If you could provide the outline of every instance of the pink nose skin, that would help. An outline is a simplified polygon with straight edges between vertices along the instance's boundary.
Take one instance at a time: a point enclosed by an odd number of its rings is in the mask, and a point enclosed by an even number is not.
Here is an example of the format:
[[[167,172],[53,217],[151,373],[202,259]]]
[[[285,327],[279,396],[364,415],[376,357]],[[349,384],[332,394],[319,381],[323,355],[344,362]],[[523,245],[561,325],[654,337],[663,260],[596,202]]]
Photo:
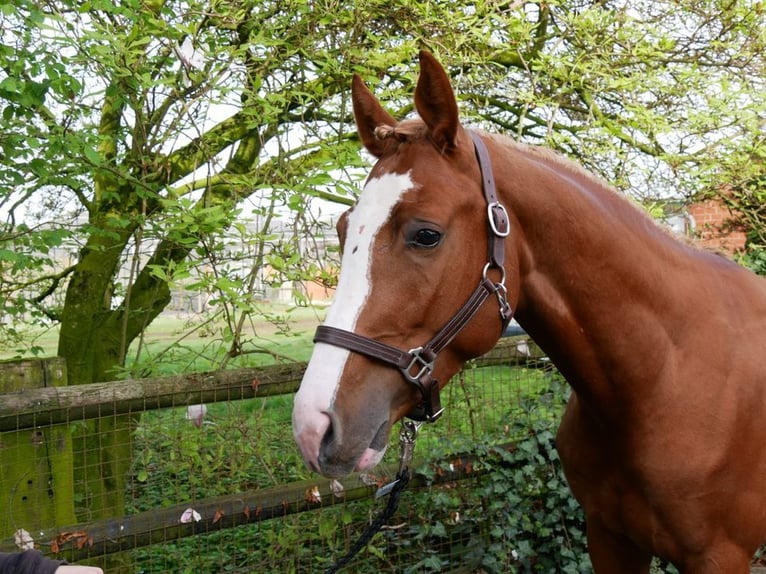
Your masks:
[[[323,438],[330,426],[330,417],[322,413],[316,413],[315,416],[303,418],[301,423],[294,417],[293,424],[294,432],[294,436],[306,464],[308,468],[316,472],[322,473],[318,462],[320,445]]]
[[[367,448],[357,464],[355,471],[362,471],[376,466],[384,456],[386,449],[380,450],[375,450],[371,448]]]

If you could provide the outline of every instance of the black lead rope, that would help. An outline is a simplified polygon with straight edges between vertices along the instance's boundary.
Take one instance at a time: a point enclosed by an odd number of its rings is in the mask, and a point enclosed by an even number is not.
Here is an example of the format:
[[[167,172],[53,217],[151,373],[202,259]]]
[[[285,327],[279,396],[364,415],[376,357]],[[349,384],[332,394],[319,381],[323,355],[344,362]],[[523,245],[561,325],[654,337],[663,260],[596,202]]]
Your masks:
[[[345,556],[340,559],[327,570],[326,569],[325,574],[334,574],[351,561],[359,551],[367,545],[370,541],[391,518],[396,511],[401,494],[409,481],[409,469],[403,473],[398,473],[396,483],[390,493],[386,508],[370,523],[368,527],[351,548]]]
[[[411,478],[411,466],[416,436],[421,423],[403,420],[400,432],[400,463],[399,470],[394,481],[380,488],[376,494],[376,498],[388,495],[389,497],[386,507],[371,523],[346,554],[325,571],[325,574],[334,574],[349,563],[361,549],[365,547],[370,541],[393,516],[397,509],[401,495]]]

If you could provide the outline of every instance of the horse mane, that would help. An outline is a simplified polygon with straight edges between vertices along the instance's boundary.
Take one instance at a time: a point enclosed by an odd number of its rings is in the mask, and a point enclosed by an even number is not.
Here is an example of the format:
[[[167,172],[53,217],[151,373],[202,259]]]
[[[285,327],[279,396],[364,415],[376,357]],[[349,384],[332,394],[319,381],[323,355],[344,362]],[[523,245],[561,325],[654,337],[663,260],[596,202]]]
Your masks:
[[[482,134],[511,150],[535,156],[543,160],[552,162],[565,168],[569,171],[605,188],[612,189],[608,184],[573,161],[557,152],[550,149],[518,142],[504,135],[487,133],[481,130]],[[427,138],[428,128],[422,120],[416,119],[405,119],[394,126],[383,124],[377,126],[374,131],[375,137],[379,140],[393,139],[400,143]]]
[[[498,134],[489,134],[485,133],[485,135],[502,146],[514,151],[535,157],[546,162],[552,163],[565,169],[570,173],[608,190],[615,192],[614,188],[607,183],[601,178],[587,170],[578,163],[556,151],[545,147],[523,143],[512,139],[510,137]]]
[[[506,136],[498,134],[484,134],[491,139],[507,149],[535,157],[541,160],[552,163],[561,167],[570,173],[594,184],[605,190],[622,198],[634,211],[637,216],[651,220],[659,230],[678,242],[694,250],[711,253],[722,257],[731,260],[731,256],[718,249],[705,245],[700,239],[680,233],[650,217],[639,204],[630,200],[598,176],[592,173],[576,162],[554,150],[540,146],[532,145],[516,141]]]

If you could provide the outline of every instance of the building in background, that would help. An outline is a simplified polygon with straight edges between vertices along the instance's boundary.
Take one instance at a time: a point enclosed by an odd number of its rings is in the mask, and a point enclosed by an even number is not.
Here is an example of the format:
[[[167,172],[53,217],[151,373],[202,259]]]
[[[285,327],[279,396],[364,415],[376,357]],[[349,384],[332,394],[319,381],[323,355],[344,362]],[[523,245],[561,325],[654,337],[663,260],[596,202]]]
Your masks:
[[[717,198],[692,203],[686,210],[691,221],[693,234],[706,248],[717,250],[730,255],[744,251],[746,243],[746,234],[736,223],[736,217],[722,199]]]

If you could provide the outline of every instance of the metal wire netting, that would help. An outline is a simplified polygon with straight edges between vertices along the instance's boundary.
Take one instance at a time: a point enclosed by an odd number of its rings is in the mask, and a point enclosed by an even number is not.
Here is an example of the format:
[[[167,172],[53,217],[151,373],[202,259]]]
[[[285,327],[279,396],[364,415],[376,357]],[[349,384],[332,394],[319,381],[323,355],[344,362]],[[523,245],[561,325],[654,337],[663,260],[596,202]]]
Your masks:
[[[350,546],[385,503],[372,498],[378,485],[390,479],[396,471],[396,435],[379,470],[333,484],[307,472],[293,443],[291,425],[292,396],[286,395],[190,405],[188,395],[169,408],[153,409],[160,401],[117,408],[120,396],[84,413],[73,409],[56,424],[31,424],[19,418],[19,428],[0,432],[2,506],[6,508],[0,521],[1,551],[33,546],[49,555],[102,566],[107,573],[212,572],[322,572]],[[558,419],[561,407],[560,381],[548,364],[530,354],[527,341],[518,340],[484,359],[471,363],[449,383],[442,396],[447,412],[438,422],[423,429],[416,448],[418,474],[389,524],[345,571],[374,572],[481,571],[492,525],[481,522],[484,501],[470,494],[492,486],[481,460],[491,445],[510,445],[524,436],[529,425]]]

